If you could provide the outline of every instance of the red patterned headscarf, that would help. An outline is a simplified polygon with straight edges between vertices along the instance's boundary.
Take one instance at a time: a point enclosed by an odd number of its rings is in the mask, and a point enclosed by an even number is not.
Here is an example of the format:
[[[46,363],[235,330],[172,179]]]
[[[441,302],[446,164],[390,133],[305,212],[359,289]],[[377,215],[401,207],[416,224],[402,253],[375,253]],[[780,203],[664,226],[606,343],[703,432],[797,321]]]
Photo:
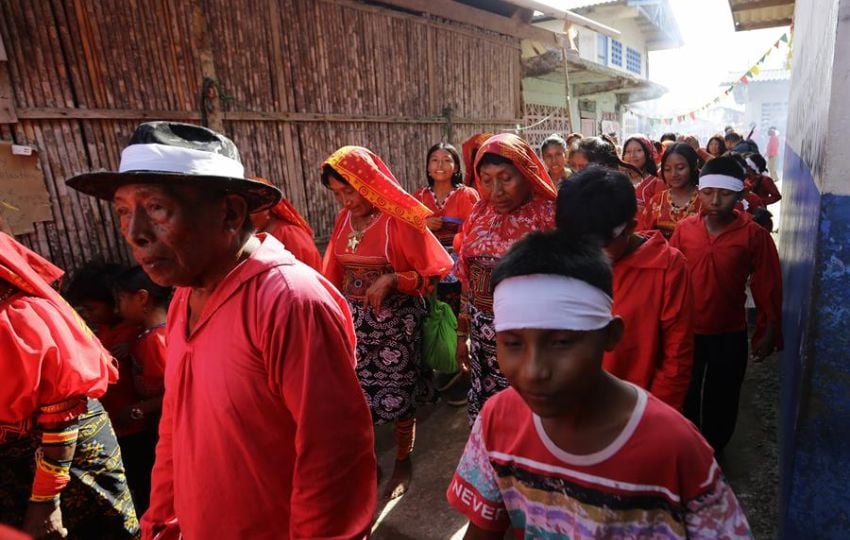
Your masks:
[[[293,204],[284,197],[281,197],[280,201],[273,207],[269,211],[273,216],[286,222],[292,224],[301,228],[311,236],[314,236],[314,232],[311,226],[306,220],[298,211]],[[249,178],[270,185],[274,185],[268,180],[261,177],[250,176]]]
[[[420,230],[426,230],[426,218],[433,214],[426,206],[405,191],[381,158],[366,148],[355,146],[345,146],[333,153],[322,165],[330,167],[340,175],[367,200],[380,211],[388,214]]]
[[[475,159],[478,149],[494,134],[486,132],[482,132],[473,135],[462,144],[462,151],[466,175],[464,181],[465,185],[472,187],[478,188],[474,166]]]
[[[531,185],[536,195],[549,200],[555,200],[557,196],[557,190],[545,167],[537,155],[525,140],[516,135],[508,133],[491,136],[478,150],[474,168],[477,168],[478,164],[483,156],[488,153],[493,154],[509,159]]]

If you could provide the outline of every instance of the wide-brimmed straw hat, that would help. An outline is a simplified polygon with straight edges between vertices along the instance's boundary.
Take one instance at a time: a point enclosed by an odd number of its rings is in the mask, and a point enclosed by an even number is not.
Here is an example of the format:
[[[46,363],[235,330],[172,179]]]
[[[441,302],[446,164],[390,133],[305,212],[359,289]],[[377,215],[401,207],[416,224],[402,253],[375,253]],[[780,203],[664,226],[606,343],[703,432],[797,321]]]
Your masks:
[[[189,124],[161,121],[141,123],[135,131],[127,147],[122,151],[119,171],[90,172],[72,177],[66,182],[69,187],[97,198],[111,201],[119,187],[130,184],[192,185],[242,195],[247,199],[250,213],[273,207],[281,199],[281,193],[276,187],[245,177],[237,148],[230,139],[205,127]]]

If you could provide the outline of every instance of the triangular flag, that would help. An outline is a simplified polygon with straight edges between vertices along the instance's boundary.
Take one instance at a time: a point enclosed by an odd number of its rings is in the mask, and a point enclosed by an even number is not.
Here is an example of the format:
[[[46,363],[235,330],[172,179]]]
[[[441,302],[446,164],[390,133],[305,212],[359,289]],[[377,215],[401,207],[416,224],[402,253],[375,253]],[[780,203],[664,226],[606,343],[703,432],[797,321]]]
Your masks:
[[[747,75],[743,75],[739,80],[740,82],[744,84],[748,84],[748,82]]]
[[[774,48],[778,49],[780,45],[780,40],[777,40],[774,45]]]
[[[764,62],[769,52],[769,50],[767,54],[766,52],[758,61],[757,64],[760,64]]]
[[[753,75],[758,75],[760,72],[760,68],[756,65],[757,66],[753,66],[750,71]]]
[[[696,119],[696,114],[695,112],[691,112],[690,115],[691,119],[694,120]]]
[[[788,35],[789,34],[785,33],[780,37],[780,41],[785,42],[783,43],[788,43]]]

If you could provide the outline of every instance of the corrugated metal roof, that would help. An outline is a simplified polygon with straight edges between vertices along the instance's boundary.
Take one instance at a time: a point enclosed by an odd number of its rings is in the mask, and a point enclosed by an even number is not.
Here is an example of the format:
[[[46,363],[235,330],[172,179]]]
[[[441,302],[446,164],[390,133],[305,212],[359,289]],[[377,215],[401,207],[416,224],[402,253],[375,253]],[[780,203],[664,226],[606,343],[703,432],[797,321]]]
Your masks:
[[[791,24],[794,12],[794,0],[728,0],[731,10],[736,31],[741,31],[782,26]]]
[[[683,40],[675,17],[669,4],[669,0],[538,0],[543,2],[587,16],[593,19],[593,8],[603,6],[607,7],[619,5],[633,9],[631,16],[635,17],[642,31],[647,38],[647,45],[650,50],[661,50],[683,46]]]
[[[782,68],[778,68],[776,69],[762,69],[758,75],[753,76],[749,79],[749,83],[768,82],[790,80],[791,73],[790,70]],[[726,86],[731,84],[735,84],[739,81],[740,74],[739,72],[730,72],[728,79],[722,86]]]
[[[591,7],[599,5],[616,3],[621,0],[546,0],[542,0],[546,3],[556,5],[561,8],[570,10]]]

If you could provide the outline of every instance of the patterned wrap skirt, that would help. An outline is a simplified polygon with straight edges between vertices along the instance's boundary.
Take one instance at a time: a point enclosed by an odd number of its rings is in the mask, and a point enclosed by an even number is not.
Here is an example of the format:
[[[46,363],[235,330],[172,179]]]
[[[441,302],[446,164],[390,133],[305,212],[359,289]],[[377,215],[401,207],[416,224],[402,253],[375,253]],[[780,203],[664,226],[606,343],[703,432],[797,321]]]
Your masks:
[[[422,322],[426,314],[425,303],[421,297],[395,293],[387,296],[381,309],[376,314],[371,307],[365,307],[360,300],[348,300],[352,312],[357,341],[357,374],[363,391],[371,410],[374,424],[381,424],[409,418],[415,413],[416,392],[421,383],[420,375],[422,330]]]
[[[469,356],[471,385],[468,394],[468,413],[471,426],[487,399],[510,385],[499,368],[496,356],[496,334],[494,326],[494,316],[492,311],[481,310],[471,303],[468,307],[470,315],[470,352]]]
[[[119,446],[107,414],[98,400],[88,399],[88,411],[79,416],[79,433],[76,449],[70,471],[71,481],[61,493],[61,509],[64,526],[69,530],[69,538],[86,539],[96,538],[105,540],[138,538],[140,533],[138,520],[127,484]],[[34,477],[34,455],[40,444],[40,432],[34,431],[27,436],[0,446],[0,522],[17,527],[22,525]]]

